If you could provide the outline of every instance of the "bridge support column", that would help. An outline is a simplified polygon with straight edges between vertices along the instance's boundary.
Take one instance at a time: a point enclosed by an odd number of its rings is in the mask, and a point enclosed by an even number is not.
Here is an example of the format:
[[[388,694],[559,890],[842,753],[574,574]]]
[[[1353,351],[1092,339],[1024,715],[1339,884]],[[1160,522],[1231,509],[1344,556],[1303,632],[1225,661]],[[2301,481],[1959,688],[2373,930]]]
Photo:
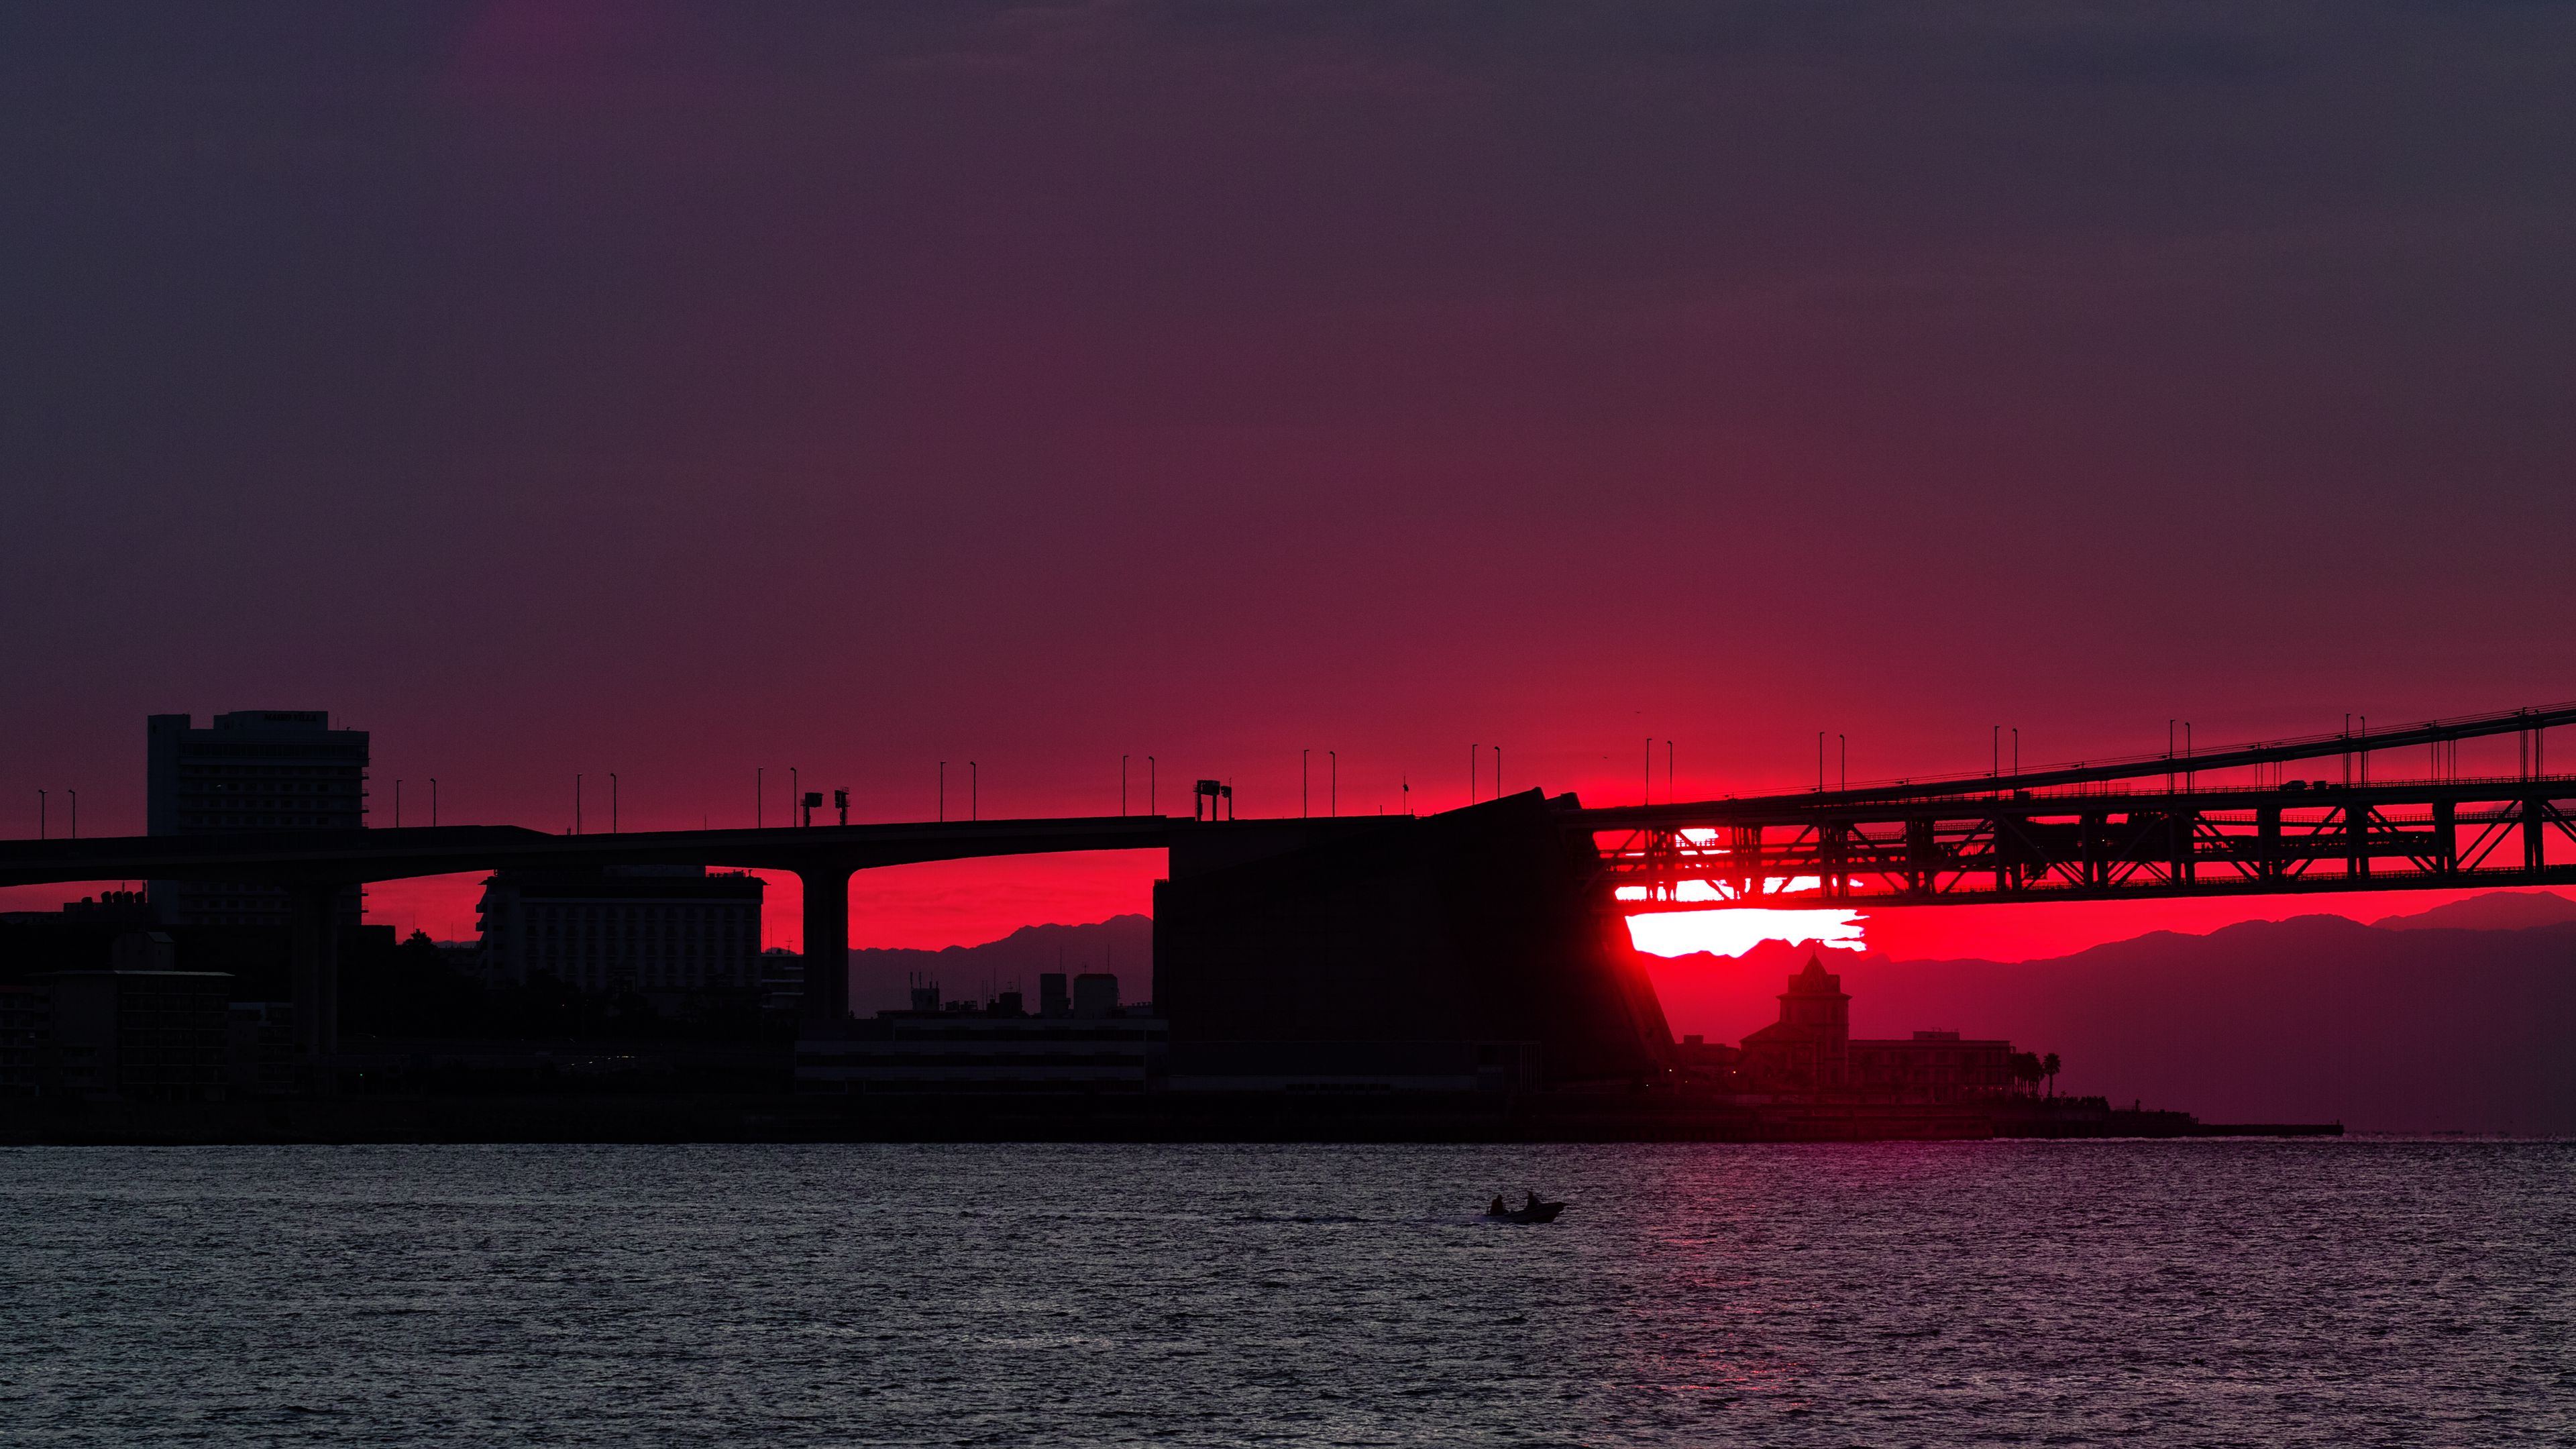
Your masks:
[[[1928,897],[1935,893],[1936,875],[1939,862],[1934,819],[1919,816],[1906,820],[1908,890],[1917,897]]]
[[[849,916],[848,888],[854,867],[835,862],[797,868],[802,888],[802,922],[804,954],[803,1020],[810,1027],[842,1022],[849,1017],[848,978]]]
[[[290,889],[289,963],[294,1007],[294,1027],[299,1053],[309,1067],[318,1067],[337,1052],[338,998],[338,917],[343,888],[335,884],[299,884]],[[327,1073],[317,1073],[317,1080],[327,1081]]]
[[[1768,870],[1764,857],[1764,830],[1760,825],[1739,825],[1730,826],[1729,869],[1739,899],[1750,899],[1765,892]]]

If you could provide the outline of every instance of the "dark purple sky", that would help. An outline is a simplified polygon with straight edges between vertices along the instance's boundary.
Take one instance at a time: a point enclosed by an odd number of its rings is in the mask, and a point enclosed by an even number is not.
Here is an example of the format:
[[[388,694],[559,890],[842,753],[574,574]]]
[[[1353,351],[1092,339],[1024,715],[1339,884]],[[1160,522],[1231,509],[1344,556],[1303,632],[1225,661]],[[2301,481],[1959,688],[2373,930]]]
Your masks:
[[[1851,735],[1855,776],[1983,766],[1991,723],[2019,724],[2031,759],[2156,747],[2171,715],[2227,740],[2576,696],[2566,545],[2576,518],[2576,13],[2544,5],[1099,5],[12,7],[0,14],[0,679],[0,831],[32,834],[35,788],[81,788],[85,834],[140,829],[146,712],[327,707],[376,732],[379,823],[395,777],[441,776],[453,818],[568,825],[572,773],[620,771],[630,826],[747,818],[753,766],[854,788],[868,817],[927,815],[936,761],[980,761],[989,813],[1114,809],[1117,755],[1238,781],[1247,813],[1295,809],[1299,747],[1341,751],[1344,808],[1458,803],[1469,742],[1505,744],[1509,785],[1631,792],[1642,738],[1675,736],[1684,793],[1797,782],[1821,728]]]

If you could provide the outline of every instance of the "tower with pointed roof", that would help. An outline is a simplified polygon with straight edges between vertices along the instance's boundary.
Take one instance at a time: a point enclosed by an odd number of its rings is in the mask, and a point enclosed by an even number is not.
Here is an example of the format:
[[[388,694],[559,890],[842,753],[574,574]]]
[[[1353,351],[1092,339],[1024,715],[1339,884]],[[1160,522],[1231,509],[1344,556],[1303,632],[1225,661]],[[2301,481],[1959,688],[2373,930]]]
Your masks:
[[[1852,1039],[1849,1026],[1849,995],[1842,990],[1840,976],[1824,969],[1819,955],[1813,954],[1780,995],[1780,1020],[1743,1038],[1739,1072],[1750,1088],[1779,1093],[1836,1093],[1879,1101],[1952,1102],[1990,1099],[2010,1095],[2015,1088],[2012,1042],[2002,1039],[1966,1039],[1952,1030],[1917,1031],[1905,1039]]]
[[[1843,1087],[1848,1079],[1850,996],[1842,990],[1839,975],[1825,970],[1818,955],[1812,953],[1806,967],[1789,979],[1788,989],[1779,994],[1780,1020],[1743,1038],[1744,1063],[1749,1074],[1765,1082],[1792,1089],[1827,1090]]]

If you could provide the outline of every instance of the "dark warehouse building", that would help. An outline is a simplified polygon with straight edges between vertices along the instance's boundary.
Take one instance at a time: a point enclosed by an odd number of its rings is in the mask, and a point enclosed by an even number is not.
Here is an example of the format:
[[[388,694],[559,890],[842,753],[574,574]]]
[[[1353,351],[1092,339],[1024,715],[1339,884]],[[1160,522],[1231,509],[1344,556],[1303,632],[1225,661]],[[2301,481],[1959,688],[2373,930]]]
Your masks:
[[[1269,852],[1238,834],[1202,843],[1176,835],[1167,879],[1155,887],[1155,1005],[1170,1024],[1170,1085],[1177,1090],[1466,1090],[1646,1079],[1663,1073],[1672,1049],[1666,1019],[1617,915],[1604,913],[1589,885],[1598,861],[1582,837],[1567,834],[1547,799],[1535,791],[1428,818],[1399,817],[1355,840],[1311,844],[1286,820]]]

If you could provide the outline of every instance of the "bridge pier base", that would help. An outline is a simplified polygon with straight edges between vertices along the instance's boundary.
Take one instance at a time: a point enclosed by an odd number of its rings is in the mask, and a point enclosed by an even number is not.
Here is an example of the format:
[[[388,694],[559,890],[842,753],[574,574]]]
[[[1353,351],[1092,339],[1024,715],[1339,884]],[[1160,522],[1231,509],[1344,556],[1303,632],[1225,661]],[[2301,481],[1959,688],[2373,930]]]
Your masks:
[[[849,883],[855,869],[848,864],[836,862],[796,868],[802,888],[802,926],[804,963],[803,1018],[806,1027],[837,1025],[849,1018]]]
[[[290,888],[289,958],[297,1049],[317,1085],[329,1087],[328,1061],[338,1050],[338,912],[344,889],[336,884],[303,884]]]

